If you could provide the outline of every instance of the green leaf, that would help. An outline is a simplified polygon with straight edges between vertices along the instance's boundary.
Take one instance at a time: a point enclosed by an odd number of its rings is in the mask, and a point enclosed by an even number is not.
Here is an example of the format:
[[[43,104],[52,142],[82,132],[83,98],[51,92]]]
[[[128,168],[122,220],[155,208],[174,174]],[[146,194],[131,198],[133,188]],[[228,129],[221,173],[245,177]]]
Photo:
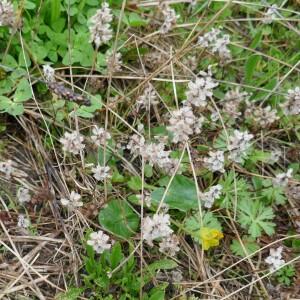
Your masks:
[[[51,24],[54,29],[54,25],[55,21],[59,18],[61,10],[61,0],[51,0],[50,3],[50,14]]]
[[[27,79],[23,79],[18,83],[16,91],[14,95],[14,102],[23,102],[31,98],[32,98],[32,92],[31,87]]]
[[[138,176],[131,176],[129,181],[127,183],[128,187],[133,190],[136,191],[142,190],[142,181],[140,177]]]
[[[196,189],[194,181],[184,176],[180,175],[176,175],[173,180],[168,191],[164,200],[166,204],[168,204],[171,209],[177,209],[183,211],[187,211],[191,209],[195,209],[198,208],[198,201]],[[153,203],[160,203],[165,191],[165,188],[158,188],[153,191],[151,195]]]
[[[200,242],[199,235],[200,230],[201,228],[201,224],[200,217],[199,213],[195,213],[195,214],[186,219],[184,227],[188,234],[189,234],[198,242]],[[217,218],[216,218],[212,212],[208,212],[204,213],[202,221],[203,227],[209,228],[211,229],[215,229],[221,232],[222,231],[222,227],[220,223]]]
[[[178,265],[176,262],[170,259],[160,259],[162,260],[158,260],[149,265],[145,270],[153,274],[158,270],[168,270],[176,268]]]
[[[81,295],[84,290],[85,289],[81,288],[72,287],[68,289],[68,291],[63,294],[59,294],[56,299],[59,300],[74,300],[78,299],[80,295]]]
[[[2,62],[3,64],[4,65],[11,68],[15,68],[18,67],[18,64],[14,57],[8,54],[7,54],[3,60]]]
[[[252,81],[252,78],[254,74],[255,70],[257,66],[257,65],[261,59],[262,58],[258,55],[251,55],[247,60],[245,66],[245,82],[248,83]]]
[[[111,268],[114,269],[118,266],[121,261],[123,260],[124,256],[123,257],[121,246],[119,242],[117,242],[113,245],[110,256],[110,260]]]
[[[0,112],[5,112],[13,116],[17,116],[23,114],[24,110],[23,104],[21,103],[16,103],[12,101],[8,98],[3,96],[0,96]]]
[[[28,10],[32,10],[35,9],[36,6],[35,3],[32,2],[28,0],[26,0],[24,6],[24,8]]]
[[[239,222],[243,228],[247,229],[252,238],[256,238],[261,236],[263,231],[269,235],[273,235],[274,231],[275,224],[271,221],[274,217],[273,211],[271,207],[267,207],[257,200],[255,201],[250,201],[246,199],[241,200],[238,205],[239,213]]]
[[[141,17],[141,16],[134,12],[133,12],[129,14],[128,19],[127,19],[129,24],[128,25],[132,27],[141,27],[146,25],[150,22],[148,20],[144,20],[146,19]]]
[[[244,252],[243,248],[240,243],[239,240],[235,239],[233,240],[231,245],[230,246],[231,251],[236,255],[243,257],[245,257],[250,254],[258,250],[259,249],[259,245],[256,243],[254,238],[245,236],[243,238],[242,236],[242,241],[246,250],[247,254]]]
[[[99,223],[107,230],[118,236],[125,238],[128,238],[135,234],[138,228],[139,224],[139,218],[133,210],[128,204],[128,203],[122,200],[117,200],[117,199],[109,202],[105,208],[99,213]]]

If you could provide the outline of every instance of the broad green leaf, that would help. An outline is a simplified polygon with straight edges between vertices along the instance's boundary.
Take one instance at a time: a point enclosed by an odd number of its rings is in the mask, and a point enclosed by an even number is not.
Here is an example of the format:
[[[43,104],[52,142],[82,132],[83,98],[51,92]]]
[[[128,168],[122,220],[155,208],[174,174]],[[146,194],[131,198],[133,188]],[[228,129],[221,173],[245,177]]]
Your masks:
[[[135,234],[138,228],[139,224],[139,218],[133,210],[126,201],[116,199],[109,202],[105,208],[100,211],[99,216],[99,223],[107,230],[118,236],[125,238],[129,238]]]
[[[183,211],[187,211],[191,209],[195,209],[198,208],[198,201],[196,189],[194,181],[184,176],[180,175],[176,175],[173,180],[164,200],[165,203],[168,204],[171,209],[177,209]],[[165,191],[165,188],[158,188],[153,191],[151,195],[153,203],[160,203]]]
[[[14,102],[23,102],[31,98],[32,98],[32,92],[31,87],[27,79],[23,79],[18,83],[16,91],[14,95]]]

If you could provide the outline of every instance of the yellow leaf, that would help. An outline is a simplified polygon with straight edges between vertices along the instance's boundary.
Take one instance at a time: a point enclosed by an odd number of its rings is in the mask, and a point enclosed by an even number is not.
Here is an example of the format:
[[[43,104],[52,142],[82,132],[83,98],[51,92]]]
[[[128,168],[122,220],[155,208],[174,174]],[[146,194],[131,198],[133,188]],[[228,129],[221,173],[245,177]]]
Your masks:
[[[219,245],[219,241],[223,238],[223,233],[216,229],[211,228],[207,227],[202,227],[199,232],[200,240],[204,250],[207,250],[211,248]]]

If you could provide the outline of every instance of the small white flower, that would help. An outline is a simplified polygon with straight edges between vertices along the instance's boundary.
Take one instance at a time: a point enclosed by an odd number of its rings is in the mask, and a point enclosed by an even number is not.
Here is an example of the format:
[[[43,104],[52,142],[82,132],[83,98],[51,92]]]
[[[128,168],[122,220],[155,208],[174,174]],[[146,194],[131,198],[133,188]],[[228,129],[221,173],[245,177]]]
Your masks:
[[[300,87],[295,87],[297,88],[288,90],[288,95],[286,98],[287,101],[281,105],[285,114],[288,115],[296,115],[300,114]]]
[[[121,71],[122,67],[122,57],[121,53],[117,52],[114,56],[113,54],[110,50],[107,54],[106,59],[107,69],[111,72],[117,72]]]
[[[127,144],[127,149],[129,149],[131,153],[131,154],[140,155],[145,144],[145,138],[142,136],[135,134],[133,134],[130,138],[128,145]]]
[[[22,204],[29,202],[30,202],[31,198],[30,194],[28,189],[26,188],[21,187],[18,191],[17,194],[18,201]]]
[[[217,122],[215,121],[219,120],[220,117],[218,112],[216,111],[214,111],[212,112],[210,117],[213,122]]]
[[[12,3],[6,0],[1,0],[0,3],[0,26],[13,26],[15,22],[15,16],[14,12],[13,5]]]
[[[180,250],[178,237],[174,234],[163,238],[159,244],[159,251],[162,253],[167,254],[170,256],[175,256],[178,251]]]
[[[170,6],[166,4],[164,4],[160,7],[162,7],[162,13],[164,17],[164,22],[160,28],[160,33],[165,34],[169,32],[176,23],[177,19],[179,17],[176,13],[174,9],[170,8]]]
[[[209,170],[213,172],[219,171],[219,172],[223,173],[225,172],[224,167],[225,158],[224,157],[224,152],[222,151],[209,151],[209,157],[204,158],[204,163]]]
[[[148,208],[151,207],[151,201],[152,203],[151,195],[148,191],[144,191],[144,203]],[[142,204],[142,194],[138,195],[136,195],[139,200],[139,203]]]
[[[247,104],[247,108],[245,112],[245,116],[248,118],[253,119],[254,122],[258,124],[263,128],[271,125],[280,118],[277,115],[277,111],[272,109],[270,105],[265,107],[258,106],[253,103],[248,102]]]
[[[137,110],[138,110],[141,108],[145,109],[146,111],[150,111],[151,106],[152,106],[158,103],[157,98],[156,92],[151,84],[149,84],[147,88],[143,91],[143,94],[139,96],[136,102]]]
[[[244,157],[246,157],[247,151],[251,145],[249,142],[253,137],[253,135],[252,134],[248,134],[248,132],[242,132],[238,130],[234,130],[234,131],[233,135],[229,137],[229,142],[228,149],[230,152],[228,158],[238,163],[242,162]]]
[[[169,236],[173,231],[170,227],[170,217],[168,214],[164,214],[160,213],[162,214],[154,214],[152,218],[148,216],[144,219],[142,223],[142,227],[143,239],[147,241],[147,243],[151,246],[153,246],[153,240]]]
[[[4,173],[4,175],[7,180],[11,179],[11,177],[14,171],[13,162],[12,160],[6,160],[8,161],[0,162],[0,172],[3,173]]]
[[[43,65],[43,72],[45,79],[47,82],[51,82],[55,81],[55,70],[49,65]]]
[[[277,249],[271,248],[270,250],[270,254],[265,260],[266,263],[270,265],[270,271],[275,271],[279,269],[285,262],[282,258],[282,253],[283,247],[278,247]]]
[[[113,16],[110,9],[108,3],[104,2],[103,1],[101,9],[98,9],[96,13],[92,18],[91,16],[89,29],[91,36],[90,41],[96,43],[94,44],[98,47],[97,48],[103,44],[106,44],[112,37],[113,32],[111,28],[111,24],[110,24],[113,18]]]
[[[82,150],[86,147],[85,146],[82,142],[83,142],[84,138],[79,132],[75,131],[74,131],[70,133],[69,132],[65,132],[64,137],[60,138],[60,141],[63,146],[63,148],[62,146],[63,151],[69,152],[73,154],[77,154]]]
[[[96,253],[100,254],[104,252],[105,250],[109,250],[111,248],[112,244],[113,243],[109,243],[109,236],[104,233],[103,231],[99,230],[98,232],[94,232],[90,234],[90,238],[87,242],[88,245],[92,246]]]
[[[69,199],[65,198],[63,198],[60,200],[62,205],[65,206],[70,207],[68,208],[72,209],[83,206],[83,202],[79,200],[81,200],[81,195],[77,193],[74,191],[73,190],[70,194],[70,195]]]
[[[222,60],[227,60],[231,58],[231,54],[229,48],[227,47],[230,43],[230,36],[226,34],[222,35],[222,32],[218,29],[212,28],[212,30],[204,35],[199,37],[198,42],[198,44],[202,47],[210,49],[213,53],[218,53],[218,54]]]
[[[196,78],[195,82],[192,82],[192,81],[188,83],[188,90],[186,93],[187,99],[186,103],[191,104],[197,107],[206,107],[207,103],[207,99],[213,96],[213,90],[217,85],[218,87],[218,83],[213,80],[211,70],[209,67],[208,72],[200,72],[201,77],[197,78]]]
[[[274,163],[278,162],[282,155],[282,151],[279,149],[274,149],[276,150],[272,150],[270,153],[270,157],[268,161],[270,164],[274,164]]]
[[[94,143],[94,144],[98,146],[103,145],[107,142],[106,141],[111,139],[111,137],[110,133],[106,132],[104,128],[99,128],[98,126],[94,126],[94,128],[92,130],[92,134],[91,139]]]
[[[245,92],[240,92],[238,87],[237,89],[230,90],[225,94],[223,108],[223,112],[225,112],[230,118],[235,119],[242,115],[240,111],[239,112],[240,106],[240,104],[247,99],[249,93]]]
[[[17,226],[21,228],[25,228],[25,229],[29,227],[30,225],[30,221],[27,217],[26,219],[25,216],[21,214],[18,217],[18,221]]]
[[[190,106],[184,106],[178,110],[173,111],[172,116],[169,120],[169,126],[167,126],[167,130],[171,132],[173,136],[172,142],[174,143],[183,142],[181,143],[188,141],[190,135],[200,133],[204,119],[203,117],[197,118],[194,114]]]
[[[201,195],[201,198],[204,202],[204,207],[209,208],[211,208],[213,205],[215,200],[219,199],[221,195],[222,190],[222,186],[218,184],[218,185],[213,186],[206,192]]]
[[[110,172],[110,167],[108,166],[103,166],[97,165],[97,166],[92,168],[93,176],[96,180],[100,181],[104,181],[103,180],[110,177],[109,170]]]
[[[177,281],[177,283],[181,282],[183,278],[182,273],[180,270],[173,270],[172,269],[171,274],[172,281],[176,283]]]
[[[289,179],[293,178],[292,177],[293,169],[290,168],[286,173],[281,173],[276,175],[276,176],[273,180],[273,184],[282,187],[286,187],[288,184]]]
[[[280,16],[278,12],[278,6],[275,4],[273,4],[273,5],[269,7],[267,11],[264,15],[264,18],[262,22],[265,24],[271,24],[274,20]]]

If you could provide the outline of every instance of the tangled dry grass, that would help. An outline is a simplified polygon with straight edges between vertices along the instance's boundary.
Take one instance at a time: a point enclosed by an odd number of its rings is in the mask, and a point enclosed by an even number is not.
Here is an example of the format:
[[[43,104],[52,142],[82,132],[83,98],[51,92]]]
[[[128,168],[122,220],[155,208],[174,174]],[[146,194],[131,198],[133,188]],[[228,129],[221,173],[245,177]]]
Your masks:
[[[299,242],[300,236],[299,94],[296,89],[299,84],[299,3],[295,1],[165,1],[109,1],[100,15],[102,23],[89,25],[88,18],[101,6],[99,1],[55,1],[61,9],[59,13],[63,28],[54,38],[66,39],[64,49],[57,47],[58,59],[53,63],[50,49],[45,57],[39,59],[40,41],[52,43],[53,26],[42,19],[46,4],[55,9],[49,1],[14,1],[14,15],[6,0],[0,5],[0,15],[8,11],[1,27],[1,76],[2,80],[0,108],[1,162],[12,161],[11,174],[1,164],[0,183],[0,245],[0,299],[296,299],[300,296]],[[98,248],[91,246],[91,232],[105,231],[109,238],[109,245],[101,240]],[[279,267],[271,270],[265,258],[277,247],[282,247],[282,257],[273,258]],[[17,101],[18,86],[24,78],[28,83],[29,97]],[[43,67],[50,61],[55,72],[48,79]],[[69,206],[71,192],[78,193],[77,205]],[[29,199],[20,200],[20,188],[28,189]],[[160,213],[162,217],[155,225],[154,216]],[[87,40],[88,30],[92,30],[92,40]],[[220,30],[212,37],[212,27]],[[91,55],[87,49],[94,42]],[[109,168],[92,171],[97,166]],[[82,57],[90,59],[89,63],[82,62]],[[72,139],[65,134],[76,132]],[[76,52],[81,58],[72,60]],[[67,199],[66,207],[61,199]],[[5,90],[9,83],[12,89]],[[7,108],[7,99],[12,101]],[[104,128],[98,132],[95,127]]]

